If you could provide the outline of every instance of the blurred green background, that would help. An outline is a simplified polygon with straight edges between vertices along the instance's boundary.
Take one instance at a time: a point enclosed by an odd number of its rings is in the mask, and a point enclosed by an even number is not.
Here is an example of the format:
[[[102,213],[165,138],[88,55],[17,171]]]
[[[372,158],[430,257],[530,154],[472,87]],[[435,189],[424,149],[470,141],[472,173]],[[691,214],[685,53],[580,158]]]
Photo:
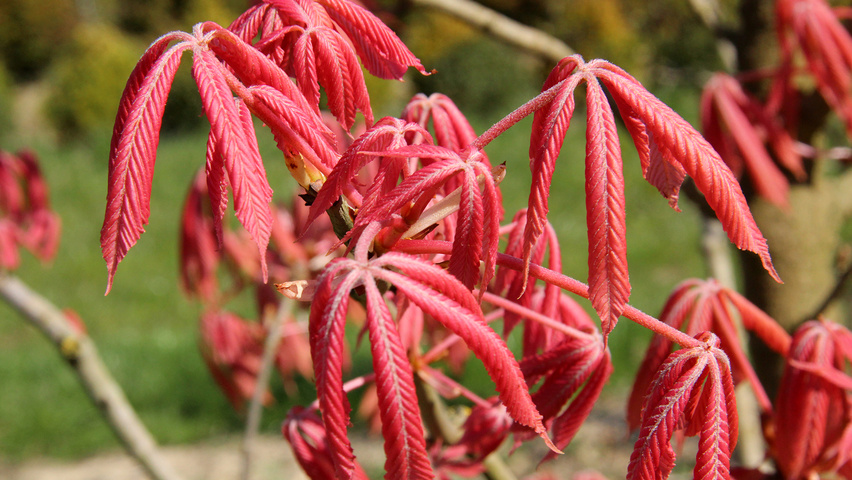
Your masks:
[[[195,170],[204,163],[207,126],[186,64],[180,70],[167,107],[155,173],[151,221],[144,236],[120,266],[111,295],[103,297],[107,273],[97,244],[105,203],[108,148],[117,103],[127,77],[146,46],[161,34],[208,19],[227,25],[247,5],[241,0],[6,0],[0,4],[0,148],[9,152],[28,147],[38,154],[63,226],[60,251],[51,265],[42,265],[28,255],[17,275],[60,307],[74,308],[83,318],[105,361],[157,439],[165,443],[191,442],[241,430],[243,418],[232,410],[207,373],[197,349],[198,306],[182,298],[177,283],[177,228],[184,195]],[[719,67],[712,39],[684,1],[670,0],[649,3],[639,0],[492,0],[481,2],[560,37],[588,59],[603,57],[627,69],[688,120],[696,120],[698,87],[709,71]],[[409,77],[405,83],[370,80],[377,115],[397,115],[412,93],[440,91],[452,96],[480,132],[537,93],[551,65],[482,36],[442,14],[416,9],[404,10],[393,1],[375,2],[388,10],[383,15],[428,67],[440,72],[429,77]],[[15,462],[38,456],[79,457],[118,445],[53,348],[4,305],[0,304],[0,459]],[[671,210],[655,189],[642,180],[635,152],[627,136],[623,138],[627,184],[628,256],[631,268],[632,304],[650,313],[657,313],[671,288],[686,277],[705,275],[698,242],[700,224],[691,205],[684,199],[680,215]],[[586,243],[583,184],[584,124],[580,98],[578,109],[555,175],[550,219],[560,233],[566,274],[586,279]],[[488,151],[495,163],[507,162],[508,176],[502,186],[508,215],[525,205],[529,186],[528,155],[529,121],[524,121],[491,144]],[[625,389],[647,343],[647,333],[623,319],[610,338],[618,369],[610,389]],[[278,400],[265,415],[264,432],[276,432],[289,406],[312,399],[312,386],[302,381],[298,398],[286,398],[278,382],[273,387]],[[258,128],[268,170],[275,189],[289,192],[284,165],[267,132]],[[491,387],[475,364],[464,382],[483,393]],[[357,355],[356,371],[370,368],[365,347]]]

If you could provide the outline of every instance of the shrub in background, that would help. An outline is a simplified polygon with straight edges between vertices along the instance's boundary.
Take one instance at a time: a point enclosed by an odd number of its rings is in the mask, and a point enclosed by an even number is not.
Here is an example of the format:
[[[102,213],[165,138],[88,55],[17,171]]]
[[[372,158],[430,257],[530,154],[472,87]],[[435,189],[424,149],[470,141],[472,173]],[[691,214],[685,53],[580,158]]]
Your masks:
[[[71,37],[74,27],[79,23],[74,0],[4,0],[0,5],[0,55],[14,78],[20,80],[30,80],[35,78],[46,70],[59,52],[57,46],[65,43]]]
[[[74,32],[66,54],[57,63],[50,76],[51,94],[46,106],[48,115],[63,137],[92,133],[97,130],[108,129],[114,118],[116,105],[115,96],[120,95],[129,72],[133,69],[134,61],[138,57],[142,47],[114,27],[106,24],[81,24]]]

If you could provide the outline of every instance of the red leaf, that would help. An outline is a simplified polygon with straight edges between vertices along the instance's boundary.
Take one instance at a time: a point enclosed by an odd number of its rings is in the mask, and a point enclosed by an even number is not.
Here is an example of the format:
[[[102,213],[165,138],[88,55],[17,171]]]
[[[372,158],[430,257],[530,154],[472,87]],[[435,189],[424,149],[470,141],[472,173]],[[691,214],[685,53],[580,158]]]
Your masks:
[[[770,348],[774,351],[783,356],[787,356],[790,347],[791,339],[790,334],[773,319],[741,295],[735,291],[726,289],[726,296],[737,309],[739,313],[744,327],[753,332]]]
[[[363,113],[368,127],[374,121],[367,90],[362,71],[356,57],[349,44],[344,40],[333,30],[325,28],[315,27],[306,41],[311,43],[316,63],[316,73],[320,85],[324,86],[328,99],[328,108],[340,122],[346,130],[350,130],[354,124],[356,109]],[[296,68],[296,74],[300,85],[304,85],[299,72],[307,70]]]
[[[428,96],[418,92],[408,103],[400,116],[407,121],[416,123],[427,129],[430,118],[435,134],[436,144],[453,150],[460,153],[476,139],[476,134],[466,118],[451,99],[442,93],[435,93]]]
[[[655,335],[649,345],[639,369],[632,388],[627,407],[627,422],[629,430],[635,430],[641,426],[642,409],[651,384],[657,372],[670,353],[674,342],[663,336]],[[680,329],[687,316],[693,309],[699,292],[692,287],[698,284],[699,280],[687,280],[678,285],[668,298],[659,317],[664,322],[676,328]]]
[[[561,81],[563,82],[553,100],[534,114],[530,147],[530,166],[532,173],[532,184],[528,204],[527,221],[524,234],[524,246],[523,259],[527,270],[532,246],[543,231],[548,210],[548,198],[556,160],[563,144],[566,131],[569,127],[575,106],[573,92],[581,80],[579,75],[570,76],[568,80],[564,80],[577,66],[576,60],[570,57],[565,59],[553,70],[543,86],[543,91],[553,88]],[[523,276],[528,277],[526,270]]]
[[[302,108],[288,96],[271,87],[261,85],[248,88],[241,97],[253,113],[269,127],[273,134],[279,149],[288,157],[300,155],[314,169],[327,175],[336,163],[339,157],[328,133],[328,127],[322,122],[322,118],[312,110]]]
[[[342,29],[352,42],[366,69],[375,76],[386,79],[401,79],[406,70],[410,66],[415,68],[424,75],[428,74],[418,58],[414,56],[400,40],[393,31],[367,10],[351,1],[345,0],[316,0],[316,2],[324,6],[328,14]]]
[[[337,199],[344,193],[345,186],[351,184],[358,173],[366,164],[377,159],[376,156],[363,154],[360,152],[391,150],[408,144],[407,136],[418,136],[427,143],[431,143],[431,137],[426,130],[412,123],[407,123],[399,119],[384,117],[356,139],[349,147],[334,167],[319,192],[311,207],[311,211],[306,223],[310,223],[334,204]],[[400,176],[397,171],[396,177]]]
[[[330,447],[326,431],[320,418],[312,411],[296,406],[289,412],[282,426],[282,433],[293,449],[294,455],[299,464],[311,480],[328,480],[336,477],[334,465],[331,460]],[[367,480],[367,476],[359,464],[355,463],[352,479]]]
[[[218,286],[216,271],[220,258],[220,254],[213,226],[205,212],[203,197],[207,192],[204,173],[199,172],[196,176],[185,200],[181,223],[180,258],[180,266],[181,284],[185,292],[191,295],[198,295],[203,301],[212,301],[217,294]]]
[[[631,456],[626,479],[654,479],[667,478],[673,467],[675,454],[669,443],[689,399],[689,393],[700,375],[703,365],[684,365],[677,356],[664,364],[658,374],[646,400],[641,431]]]
[[[612,95],[617,98],[619,104],[629,107],[634,115],[645,124],[650,138],[659,148],[678,153],[676,159],[693,180],[721,221],[729,238],[738,248],[751,251],[759,255],[764,267],[776,281],[781,281],[772,264],[766,241],[755,223],[738,183],[731,172],[710,145],[692,126],[644,88],[633,77],[612,64],[601,62],[594,74],[603,81]]]
[[[354,455],[347,435],[350,407],[343,389],[342,376],[345,313],[348,304],[349,292],[361,278],[361,273],[357,270],[350,272],[336,285],[331,284],[337,273],[343,269],[350,267],[353,261],[346,259],[338,259],[331,261],[318,280],[319,284],[313,303],[319,307],[311,309],[309,324],[310,343],[316,381],[317,393],[337,478],[350,479],[355,468]]]
[[[446,148],[432,145],[408,145],[393,150],[378,152],[363,152],[370,155],[402,158],[417,157],[423,162],[431,160],[429,164],[410,175],[392,190],[383,194],[373,190],[365,199],[352,230],[352,238],[356,240],[367,225],[376,221],[384,221],[405,207],[405,220],[416,220],[423,211],[416,207],[425,207],[433,198],[437,190],[452,178],[458,175],[462,177],[457,229],[453,241],[453,254],[450,260],[450,271],[459,277],[469,289],[479,280],[480,259],[485,261],[485,282],[490,281],[496,263],[499,235],[499,216],[502,212],[499,206],[499,199],[493,174],[481,160],[479,151],[465,151],[462,156]],[[485,192],[480,191],[479,181],[483,182]]]
[[[780,470],[788,479],[814,475],[819,472],[831,469],[831,462],[826,460],[838,454],[833,451],[833,444],[843,438],[852,416],[848,390],[843,389],[812,370],[820,368],[844,370],[850,360],[842,329],[826,321],[809,321],[798,328],[793,338],[778,394],[773,422],[776,434],[773,442],[774,456]],[[806,364],[808,369],[800,369],[797,365]],[[840,455],[849,455],[845,452]]]
[[[694,472],[695,478],[704,478],[706,474],[713,478],[730,479],[729,464],[731,451],[736,443],[737,426],[732,383],[727,358],[718,348],[719,340],[706,332],[697,337],[705,341],[706,345],[677,351],[670,355],[658,372],[646,399],[640,434],[631,457],[627,476],[628,480],[667,478],[674,465],[675,455],[670,443],[675,430],[686,427],[688,433],[700,433],[700,445]]]
[[[250,234],[257,245],[261,258],[264,283],[267,277],[265,257],[272,225],[272,214],[269,206],[272,196],[272,190],[269,186],[255,137],[251,118],[244,104],[235,100],[227,83],[220,64],[209,50],[199,48],[195,52],[193,66],[193,74],[198,85],[204,111],[211,124],[211,133],[215,147],[215,154],[220,157],[213,162],[223,162],[233,191],[235,212],[241,223]]]
[[[502,339],[485,323],[475,297],[457,280],[439,268],[409,255],[391,252],[372,262],[377,266],[382,265],[393,266],[403,274],[388,270],[373,271],[375,276],[390,282],[422,309],[464,340],[467,345],[482,362],[495,384],[501,400],[515,421],[531,428],[544,439],[551,448],[556,449],[547,437],[541,415],[533,403],[516,360]]]
[[[548,421],[557,416],[564,405],[580,390],[582,385],[586,382],[596,369],[603,354],[603,349],[599,342],[583,340],[579,346],[566,352],[567,347],[571,347],[578,342],[568,341],[559,344],[551,351],[547,351],[535,357],[524,359],[521,366],[529,384],[541,370],[547,370],[543,383],[532,396],[533,400],[543,417],[544,421]],[[550,365],[553,361],[558,361],[558,365]],[[540,361],[544,366],[536,365]]]
[[[284,71],[250,44],[213,22],[206,22],[201,25],[202,32],[212,37],[208,43],[208,47],[215,53],[216,57],[226,63],[232,70],[234,75],[247,86],[266,85],[273,88],[285,96],[301,111],[314,111],[312,106],[293,82]],[[328,129],[320,121],[316,126],[318,132],[328,133]]]
[[[482,221],[484,217],[482,199],[475,173],[469,171],[465,171],[459,206],[459,219],[453,244],[453,249],[450,259],[449,272],[459,279],[468,288],[472,288],[479,279],[479,263],[483,240],[483,228]],[[497,232],[493,230],[492,234],[496,236]]]
[[[808,69],[816,81],[818,90],[825,100],[845,123],[847,132],[852,132],[852,96],[849,91],[852,80],[852,37],[832,10],[829,4],[822,0],[783,0],[776,3],[778,35],[788,63],[793,61],[788,35],[791,29],[794,38],[802,52]]]
[[[656,142],[650,142],[650,150],[649,165],[645,175],[645,179],[659,190],[663,197],[667,199],[671,208],[679,212],[678,201],[680,187],[683,183],[686,173],[680,165],[666,158],[669,152],[661,152]]]
[[[412,372],[406,352],[390,312],[374,281],[367,279],[364,283],[366,288],[367,308],[367,326],[369,333],[382,427],[382,433],[385,440],[385,479],[412,479],[417,478],[430,479],[434,477],[426,450],[425,439]]]
[[[615,100],[625,125],[633,140],[639,156],[643,177],[656,188],[669,201],[669,205],[676,211],[680,211],[677,205],[679,191],[686,174],[683,169],[666,149],[661,150],[657,144],[652,138],[652,134],[648,132],[642,120],[638,118],[631,108],[615,97]]]
[[[704,94],[711,100],[702,101],[702,105],[709,105],[719,113],[712,117],[722,124],[719,129],[722,134],[727,133],[735,144],[758,194],[780,207],[789,207],[789,183],[770,157],[764,146],[764,141],[743,109],[748,107],[748,99],[736,81],[732,77],[716,74],[705,87]],[[712,144],[712,138],[708,138]]]
[[[586,193],[587,227],[589,246],[589,285],[590,299],[602,322],[602,331],[605,340],[616,324],[629,298],[630,287],[627,270],[624,183],[620,150],[616,125],[607,100],[599,84],[595,81],[587,81]]]
[[[190,45],[181,43],[166,51],[167,44],[176,38],[185,39],[178,34],[169,34],[156,41],[143,56],[131,75],[122,97],[114,128],[110,154],[106,213],[101,233],[101,247],[108,271],[108,282],[106,293],[110,291],[117,266],[141,235],[150,215],[150,193],[159,134],[166,99],[179,64],[181,55]]]
[[[562,414],[555,419],[551,428],[553,432],[555,446],[559,448],[566,448],[571,442],[590,413],[601,392],[613,370],[609,350],[600,358],[584,387]],[[542,461],[554,458],[556,453],[550,451]]]
[[[726,363],[710,362],[707,367],[710,374],[705,383],[702,391],[703,409],[704,416],[701,421],[698,450],[694,472],[694,478],[706,479],[730,479],[730,453],[735,447],[737,436],[737,415],[734,396],[734,389],[729,370]]]

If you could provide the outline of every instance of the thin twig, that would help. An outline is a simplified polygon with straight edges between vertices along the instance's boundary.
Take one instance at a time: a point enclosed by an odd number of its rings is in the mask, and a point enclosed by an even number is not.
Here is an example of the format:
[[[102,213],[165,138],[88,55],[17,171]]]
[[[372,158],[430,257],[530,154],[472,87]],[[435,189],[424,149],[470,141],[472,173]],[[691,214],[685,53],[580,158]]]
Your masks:
[[[557,38],[538,29],[527,26],[479,4],[469,0],[412,0],[413,4],[424,7],[435,8],[460,20],[507,44],[517,47],[537,55],[554,64],[560,60],[575,53],[569,46]]]
[[[837,299],[843,292],[845,286],[852,275],[852,261],[850,263],[838,278],[833,289],[815,310],[813,313],[806,318],[802,319],[802,322],[809,320],[816,319],[826,311],[833,301]]]
[[[686,348],[704,347],[704,343],[677,329],[627,304],[622,312],[622,316]],[[538,279],[589,300],[589,286],[580,281],[536,264],[529,264],[529,276]],[[437,254],[451,254],[452,242],[440,240],[402,240],[394,246],[394,250],[399,252],[420,254],[424,253]],[[497,257],[497,265],[519,271],[524,271],[524,260],[498,252]]]
[[[283,297],[266,338],[261,366],[258,376],[256,386],[249,404],[245,431],[241,449],[242,455],[242,480],[249,480],[251,475],[252,458],[255,441],[259,431],[263,410],[263,400],[267,393],[273,369],[276,354],[283,335],[285,323],[293,310],[296,302],[288,297]]]
[[[181,478],[161,454],[153,437],[143,424],[129,403],[122,389],[112,376],[99,356],[93,341],[86,335],[73,327],[61,310],[32,290],[16,277],[0,271],[0,296],[52,342],[75,372],[86,392],[128,452],[140,465],[153,480],[177,480]]]

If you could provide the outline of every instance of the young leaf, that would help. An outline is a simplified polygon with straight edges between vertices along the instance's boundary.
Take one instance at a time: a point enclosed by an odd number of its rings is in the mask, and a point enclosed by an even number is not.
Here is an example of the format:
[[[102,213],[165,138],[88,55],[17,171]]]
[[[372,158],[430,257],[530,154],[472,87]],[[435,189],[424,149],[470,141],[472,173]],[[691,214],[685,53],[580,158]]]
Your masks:
[[[849,90],[852,83],[852,38],[828,3],[823,0],[779,0],[776,4],[777,31],[785,63],[791,64],[794,60],[790,38],[795,40],[805,59],[807,68],[816,80],[817,88],[824,99],[845,123],[847,132],[852,134],[852,95]]]
[[[329,16],[335,21],[351,40],[366,69],[375,76],[386,79],[401,79],[408,67],[413,67],[425,75],[429,75],[418,58],[414,56],[400,40],[395,33],[371,13],[355,3],[348,0],[316,0],[316,2],[324,6]]]
[[[413,479],[417,478],[430,479],[434,477],[426,450],[425,440],[412,373],[408,358],[391,314],[374,281],[367,279],[365,283],[367,302],[367,328],[369,332],[382,426],[382,433],[385,440],[385,479]]]
[[[702,124],[708,141],[720,152],[727,152],[722,157],[735,173],[740,173],[735,168],[743,164],[758,194],[782,208],[788,207],[789,183],[781,171],[772,160],[764,145],[765,140],[755,126],[780,134],[787,134],[783,129],[771,129],[769,117],[760,114],[763,107],[750,100],[734,78],[723,74],[716,74],[707,83],[702,94]],[[787,135],[786,147],[792,147],[792,140]],[[805,174],[800,166],[796,171]],[[788,149],[795,155],[795,148]],[[741,161],[734,157],[741,156]],[[764,125],[759,124],[762,119]]]
[[[431,121],[437,145],[446,147],[460,153],[477,138],[473,128],[463,114],[449,97],[438,92],[428,96],[418,92],[409,102],[403,110],[401,117],[407,121],[417,123],[425,129]]]
[[[313,411],[297,406],[290,410],[282,426],[282,432],[284,437],[290,444],[294,452],[294,456],[303,470],[311,480],[328,480],[336,477],[334,464],[331,460],[330,447],[326,431],[321,420]],[[352,478],[356,480],[365,480],[369,478],[357,462],[354,465]]]
[[[353,238],[357,238],[370,222],[383,221],[411,203],[424,207],[448,180],[458,175],[462,178],[458,220],[449,270],[470,289],[479,280],[480,260],[485,262],[483,284],[489,282],[495,268],[499,229],[499,216],[502,212],[493,173],[482,160],[478,151],[466,151],[461,155],[446,148],[430,145],[410,145],[387,151],[371,153],[372,155],[401,158],[416,157],[428,165],[413,173],[391,191],[383,195],[373,192],[366,197],[353,228]],[[408,214],[416,219],[422,212],[410,207]],[[480,191],[480,181],[484,185]]]
[[[261,255],[261,261],[264,281],[267,275],[265,258],[264,254],[268,245],[272,222],[272,215],[269,205],[272,195],[258,149],[251,118],[245,105],[240,101],[235,101],[222,71],[222,67],[209,50],[197,49],[193,59],[193,75],[198,85],[204,112],[211,124],[211,133],[215,150],[214,165],[216,161],[224,163],[230,185],[233,191],[235,212],[240,221],[253,238]]]
[[[556,450],[546,435],[546,430],[542,422],[542,417],[533,403],[518,365],[505,343],[484,321],[476,300],[472,294],[457,280],[439,268],[409,255],[389,252],[373,262],[378,266],[391,266],[403,273],[385,269],[374,271],[374,275],[393,284],[418,306],[464,340],[478,358],[483,361],[485,367],[495,384],[501,400],[515,421],[532,429],[543,438],[552,449]]]
[[[101,234],[102,254],[107,263],[108,275],[107,294],[111,288],[117,266],[141,235],[150,215],[150,199],[156,151],[165,103],[183,52],[190,48],[186,34],[169,34],[156,41],[142,57],[131,75],[120,102],[113,133],[110,153],[106,212]],[[184,40],[166,51],[167,44],[176,38]]]
[[[573,115],[575,104],[573,93],[582,78],[578,75],[569,76],[577,66],[576,59],[569,57],[561,61],[551,73],[541,90],[547,91],[554,87],[558,89],[556,96],[534,115],[529,153],[532,176],[532,183],[529,197],[527,219],[524,235],[524,247],[523,258],[527,267],[532,246],[544,230],[545,220],[548,210],[549,193],[556,162]],[[524,277],[528,276],[525,270]]]
[[[308,224],[331,207],[345,191],[346,186],[354,182],[356,176],[366,164],[381,158],[362,152],[391,150],[409,144],[408,137],[418,138],[425,143],[431,143],[431,137],[427,131],[415,124],[390,117],[384,117],[356,139],[343,154],[327,178],[312,204],[310,214],[307,220]],[[387,165],[383,161],[382,169],[393,169],[385,177],[395,182],[401,173],[400,169],[395,166]],[[384,189],[381,194],[387,193]]]
[[[852,422],[852,403],[849,397],[849,391],[816,372],[819,368],[843,372],[852,359],[852,345],[848,331],[839,325],[824,320],[807,322],[797,329],[792,342],[779,389],[773,426],[775,431],[775,436],[772,446],[778,467],[787,478],[799,478],[817,475],[821,472],[835,470],[848,461],[850,436],[848,425]],[[813,368],[800,368],[803,363]],[[846,450],[838,450],[838,446],[846,446]]]
[[[627,271],[624,184],[621,155],[616,125],[608,102],[598,82],[590,79],[587,83],[586,195],[587,229],[589,245],[589,283],[590,299],[602,322],[602,331],[605,340],[616,324],[629,298],[630,288]]]
[[[751,251],[759,255],[764,267],[776,281],[781,281],[772,264],[766,241],[755,222],[736,179],[712,147],[692,126],[644,88],[633,77],[612,64],[601,62],[595,70],[595,74],[618,100],[617,105],[631,108],[628,116],[632,115],[642,121],[649,133],[649,137],[660,148],[672,153],[677,152],[676,160],[693,180],[719,218],[729,238],[739,249]]]
[[[718,349],[719,341],[711,333],[698,336],[706,342],[706,346],[683,349],[671,354],[658,371],[645,402],[641,431],[630,459],[627,479],[666,479],[674,466],[675,454],[669,442],[676,429],[685,428],[688,433],[699,433],[699,443],[705,450],[699,449],[694,474],[696,478],[730,479],[730,455],[736,443],[737,421],[730,370],[725,354]]]
[[[347,428],[349,421],[350,406],[343,389],[342,375],[344,338],[343,333],[350,290],[360,281],[361,274],[356,270],[350,272],[336,285],[331,284],[338,272],[351,267],[354,261],[346,259],[338,259],[331,261],[318,280],[319,285],[313,303],[321,308],[311,308],[309,324],[309,332],[319,405],[325,427],[335,471],[338,478],[347,479],[352,477],[355,469],[354,453],[347,436]]]

